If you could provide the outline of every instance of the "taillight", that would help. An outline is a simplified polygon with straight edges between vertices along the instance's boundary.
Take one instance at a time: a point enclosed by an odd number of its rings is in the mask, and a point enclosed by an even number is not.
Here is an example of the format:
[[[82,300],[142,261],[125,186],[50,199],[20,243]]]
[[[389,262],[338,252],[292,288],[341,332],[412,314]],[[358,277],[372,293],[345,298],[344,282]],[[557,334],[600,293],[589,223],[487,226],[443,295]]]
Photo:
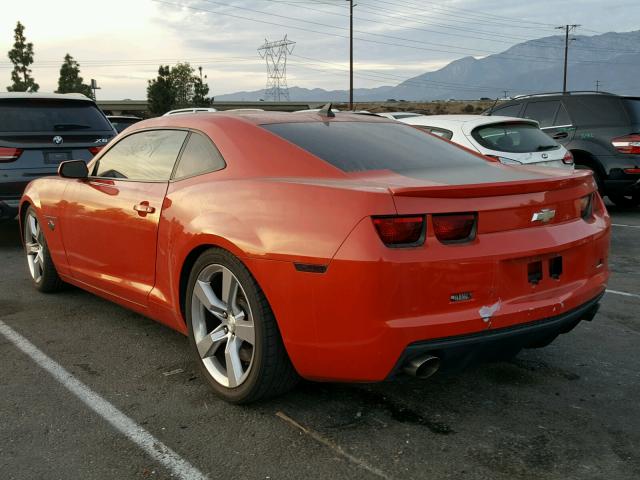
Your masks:
[[[425,216],[385,216],[383,217],[373,217],[372,220],[379,236],[384,244],[391,247],[412,246],[417,246],[424,242]]]
[[[472,240],[475,236],[477,218],[477,214],[473,213],[459,213],[455,214],[437,214],[432,216],[434,232],[438,240],[444,243],[457,243]]]
[[[17,160],[23,152],[23,149],[7,147],[0,147],[0,162],[11,162]]]
[[[574,163],[574,158],[571,152],[567,151],[562,160],[563,163],[567,165],[573,165]]]
[[[628,168],[624,169],[624,172],[628,174],[640,174],[640,168]]]
[[[611,142],[615,149],[619,152],[625,154],[640,154],[640,134],[634,134],[630,135],[614,138]]]
[[[100,152],[104,147],[105,146],[92,146],[94,147],[89,147],[88,149],[93,156],[94,156]]]
[[[592,217],[593,211],[593,194],[580,198],[579,201],[580,214],[582,218],[586,220]]]

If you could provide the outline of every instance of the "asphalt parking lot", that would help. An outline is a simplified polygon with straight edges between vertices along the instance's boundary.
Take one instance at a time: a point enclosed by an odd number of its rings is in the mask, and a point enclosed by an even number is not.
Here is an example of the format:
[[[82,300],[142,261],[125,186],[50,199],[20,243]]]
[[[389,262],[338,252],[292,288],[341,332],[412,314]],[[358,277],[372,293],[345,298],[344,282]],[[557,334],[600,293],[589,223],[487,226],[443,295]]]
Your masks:
[[[592,323],[585,322],[544,349],[524,351],[514,362],[487,364],[454,376],[439,375],[426,381],[406,380],[374,385],[302,384],[294,392],[273,401],[247,407],[231,406],[216,398],[199,377],[185,338],[161,325],[73,287],[57,295],[40,295],[30,286],[16,222],[0,223],[0,319],[156,439],[181,459],[209,478],[281,479],[372,478],[539,479],[640,479],[640,251],[640,210],[625,212],[611,208],[613,227],[610,263],[612,277],[600,311]],[[0,336],[0,479],[35,479],[176,478],[180,475],[144,452],[5,337]]]

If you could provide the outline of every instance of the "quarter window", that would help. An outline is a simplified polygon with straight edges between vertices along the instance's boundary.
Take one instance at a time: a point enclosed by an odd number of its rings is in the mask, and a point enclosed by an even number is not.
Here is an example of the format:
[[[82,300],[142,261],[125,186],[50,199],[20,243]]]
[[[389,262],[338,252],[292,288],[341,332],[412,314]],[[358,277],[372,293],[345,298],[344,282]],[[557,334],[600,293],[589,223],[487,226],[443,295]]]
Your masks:
[[[193,132],[190,136],[181,156],[174,176],[177,179],[193,176],[217,170],[223,169],[226,165],[221,155],[209,139],[203,135]]]
[[[99,161],[94,171],[94,175],[98,177],[144,181],[169,181],[174,165],[188,132],[177,130],[151,130],[133,134],[124,138],[110,149]]]

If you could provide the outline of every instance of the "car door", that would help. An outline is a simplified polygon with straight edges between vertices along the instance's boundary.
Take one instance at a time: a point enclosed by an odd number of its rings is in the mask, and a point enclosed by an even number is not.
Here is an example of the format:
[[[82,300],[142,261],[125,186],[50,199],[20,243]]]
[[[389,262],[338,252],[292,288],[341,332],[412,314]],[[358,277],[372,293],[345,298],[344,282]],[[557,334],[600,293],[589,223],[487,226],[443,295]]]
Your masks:
[[[141,305],[145,305],[147,296],[155,282],[156,245],[159,219],[171,174],[188,132],[181,130],[160,130],[143,131],[130,134],[108,149],[92,167],[91,175],[88,179],[76,181],[68,187],[65,193],[62,232],[70,273],[75,279],[110,294]]]
[[[522,117],[537,120],[542,130],[557,142],[563,145],[565,145],[571,141],[575,132],[575,128],[565,107],[560,100],[546,100],[542,101],[529,101],[524,110]]]

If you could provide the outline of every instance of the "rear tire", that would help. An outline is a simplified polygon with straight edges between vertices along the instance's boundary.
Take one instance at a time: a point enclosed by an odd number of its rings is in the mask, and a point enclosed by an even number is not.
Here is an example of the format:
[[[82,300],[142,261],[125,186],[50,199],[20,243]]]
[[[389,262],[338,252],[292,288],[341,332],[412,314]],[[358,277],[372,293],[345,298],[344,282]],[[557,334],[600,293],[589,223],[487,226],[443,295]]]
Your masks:
[[[608,197],[617,207],[624,208],[632,208],[640,206],[640,193],[633,193],[628,195],[618,194],[609,194]]]
[[[286,352],[275,318],[264,294],[253,277],[241,261],[227,251],[217,248],[211,248],[200,255],[192,268],[187,286],[185,311],[190,342],[201,371],[214,391],[227,402],[245,404],[282,394],[294,387],[299,378]]]
[[[30,205],[24,217],[24,222],[23,235],[26,255],[29,269],[30,277],[36,289],[44,293],[52,293],[60,290],[64,287],[64,282],[60,278],[53,262],[35,209]]]

